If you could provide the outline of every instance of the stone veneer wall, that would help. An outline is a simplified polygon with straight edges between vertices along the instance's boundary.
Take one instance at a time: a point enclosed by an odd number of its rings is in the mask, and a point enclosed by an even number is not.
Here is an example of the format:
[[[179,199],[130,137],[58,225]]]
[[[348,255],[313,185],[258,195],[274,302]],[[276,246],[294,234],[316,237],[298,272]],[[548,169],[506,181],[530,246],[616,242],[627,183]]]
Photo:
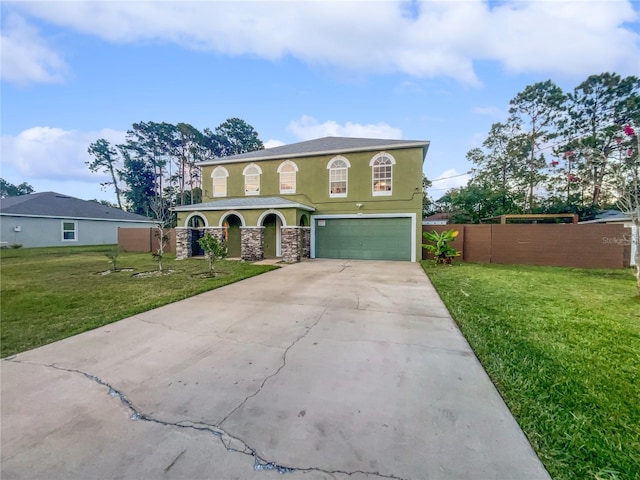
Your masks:
[[[311,227],[301,227],[302,233],[302,258],[310,258],[310,247],[311,231]]]
[[[281,244],[282,258],[284,262],[291,263],[300,262],[300,257],[301,247],[302,231],[300,227],[282,227]]]
[[[192,236],[192,232],[190,228],[175,228],[176,242],[176,260],[180,260],[188,258],[192,256],[191,243]]]
[[[192,247],[193,229],[189,228],[181,228],[177,227],[175,230],[176,234],[176,260],[180,260],[192,257],[193,255]],[[220,242],[225,243],[225,227],[206,227],[201,230],[209,233]]]
[[[253,261],[262,260],[264,257],[264,227],[241,227],[241,258],[246,261]]]
[[[208,232],[215,238],[220,242],[224,244],[225,242],[225,227],[206,227],[202,229],[206,232]]]

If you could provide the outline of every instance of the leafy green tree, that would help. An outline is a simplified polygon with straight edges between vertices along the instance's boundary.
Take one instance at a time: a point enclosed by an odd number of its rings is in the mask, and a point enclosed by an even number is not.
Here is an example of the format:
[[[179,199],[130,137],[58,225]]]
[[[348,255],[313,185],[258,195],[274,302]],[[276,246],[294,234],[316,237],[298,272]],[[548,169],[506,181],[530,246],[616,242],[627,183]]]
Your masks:
[[[129,211],[142,215],[149,216],[151,209],[151,203],[156,196],[155,188],[156,184],[155,175],[151,165],[139,158],[131,155],[130,149],[122,148],[121,153],[124,159],[122,173],[122,177],[127,187],[123,194],[128,206]]]
[[[519,152],[518,159],[522,163],[523,173],[523,182],[526,189],[525,209],[531,212],[535,203],[535,190],[546,178],[545,170],[546,166],[546,160],[543,150],[550,147],[550,142],[556,135],[556,127],[561,117],[566,97],[560,88],[551,81],[547,80],[527,87],[510,101],[509,120],[521,133],[512,139],[519,144],[515,148]]]
[[[178,174],[179,186],[179,200],[178,204],[184,205],[193,203],[190,195],[188,203],[186,193],[188,184],[190,192],[199,186],[198,182],[200,178],[200,168],[195,164],[199,161],[204,159],[205,155],[205,139],[203,134],[197,129],[191,125],[186,123],[178,123],[176,126],[176,136],[175,145],[179,170]]]
[[[213,134],[209,129],[205,130],[205,134],[208,138],[209,147],[215,157],[219,157],[239,154],[264,149],[264,145],[254,128],[243,120],[236,118],[230,118],[218,126]]]
[[[152,122],[144,122],[134,123],[131,130],[127,131],[127,139],[125,147],[131,155],[148,164],[148,168],[154,173],[154,196],[161,197],[164,187],[164,183],[167,166],[171,164],[172,157],[174,153],[175,126],[164,122],[160,123]]]
[[[0,178],[0,198],[19,196],[34,193],[34,189],[29,183],[23,182],[17,186],[9,182],[2,178]]]
[[[493,124],[487,137],[483,143],[483,149],[477,148],[470,150],[467,154],[467,159],[475,165],[471,172],[471,183],[493,191],[500,197],[501,209],[502,213],[510,213],[505,210],[514,203],[523,208],[525,199],[524,191],[522,187],[525,182],[527,171],[522,160],[524,156],[516,125],[512,122],[502,123]]]
[[[481,220],[506,213],[517,213],[521,211],[516,205],[509,195],[505,195],[505,192],[495,190],[489,186],[475,184],[470,182],[467,186],[449,189],[446,193],[438,202],[440,209],[448,213],[453,223],[480,223]]]
[[[636,246],[634,259],[636,268],[635,270],[637,294],[640,298],[640,132],[628,123],[623,128],[624,135],[627,137],[630,143],[627,151],[627,155],[629,162],[632,166],[626,175],[619,177],[619,188],[617,200],[617,206],[624,212],[629,215],[634,226],[635,235],[632,239]]]
[[[215,275],[214,266],[215,261],[226,258],[228,251],[226,246],[207,231],[204,236],[197,240],[203,250],[209,262],[209,272],[211,276]]]
[[[428,189],[432,186],[432,183],[423,173],[422,178],[422,190],[423,194],[422,203],[422,216],[425,217],[429,215],[433,212],[434,204],[433,200],[428,193]]]
[[[105,139],[102,138],[89,145],[88,153],[95,157],[93,161],[84,162],[92,172],[101,172],[109,174],[111,181],[101,183],[102,188],[112,185],[116,195],[118,209],[122,209],[121,194],[119,186],[119,181],[121,173],[116,166],[119,160],[118,151]]]
[[[623,125],[640,123],[640,79],[633,76],[623,78],[615,73],[604,73],[597,75],[592,75],[579,85],[568,96],[567,114],[561,128],[562,140],[559,146],[560,168],[561,177],[564,181],[567,198],[582,191],[586,193],[583,203],[601,206],[605,203],[613,201],[616,188],[615,179],[617,170],[625,170],[628,164],[627,160],[630,140],[623,134]]]

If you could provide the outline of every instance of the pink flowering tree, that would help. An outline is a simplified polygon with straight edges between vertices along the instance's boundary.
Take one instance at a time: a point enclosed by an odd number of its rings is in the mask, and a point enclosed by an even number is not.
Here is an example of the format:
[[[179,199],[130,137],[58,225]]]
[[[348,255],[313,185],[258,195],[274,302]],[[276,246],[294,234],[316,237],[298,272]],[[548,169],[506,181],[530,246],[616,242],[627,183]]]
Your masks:
[[[640,297],[640,177],[640,133],[630,125],[626,124],[623,129],[624,139],[621,135],[621,140],[620,144],[623,145],[623,153],[626,157],[628,162],[631,167],[627,176],[621,175],[619,179],[620,185],[620,193],[617,203],[620,210],[630,216],[633,224],[633,231],[632,240],[635,245],[635,254],[634,259],[636,268],[635,272],[637,293]]]

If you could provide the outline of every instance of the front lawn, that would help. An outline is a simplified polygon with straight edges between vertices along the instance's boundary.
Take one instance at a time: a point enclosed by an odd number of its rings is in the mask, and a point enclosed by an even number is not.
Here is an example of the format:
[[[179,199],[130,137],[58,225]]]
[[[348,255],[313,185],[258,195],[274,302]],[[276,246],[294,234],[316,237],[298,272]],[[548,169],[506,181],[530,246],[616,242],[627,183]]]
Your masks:
[[[640,298],[636,297],[635,280],[629,270],[585,270],[545,267],[463,264],[436,266],[425,260],[423,266],[443,300],[551,475],[555,479],[640,479]]]
[[[105,253],[112,250],[113,246],[89,247],[66,247],[0,250],[0,282],[1,356],[3,357],[43,345],[182,299],[277,268],[272,266],[255,265],[237,261],[217,261],[217,270],[222,273],[213,278],[202,278],[193,274],[207,271],[208,263],[200,258],[176,261],[174,255],[165,255],[163,262],[165,270],[175,270],[170,274],[159,276],[133,277],[134,273],[157,270],[157,263],[149,253],[121,253],[117,258],[117,268],[134,270],[103,274],[111,268]]]

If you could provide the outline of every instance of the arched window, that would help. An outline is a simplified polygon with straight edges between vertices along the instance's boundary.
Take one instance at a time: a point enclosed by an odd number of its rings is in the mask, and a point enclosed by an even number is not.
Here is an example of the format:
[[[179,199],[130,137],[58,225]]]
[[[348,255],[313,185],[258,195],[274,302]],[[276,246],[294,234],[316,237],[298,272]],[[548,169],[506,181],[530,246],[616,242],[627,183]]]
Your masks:
[[[395,159],[390,155],[384,152],[381,152],[373,157],[370,163],[372,170],[372,192],[373,196],[392,195],[392,172]]]
[[[346,197],[348,192],[348,169],[350,165],[349,161],[344,157],[340,156],[336,156],[328,163],[327,167],[329,171],[329,189],[330,197],[334,198],[337,197]]]
[[[245,179],[245,195],[260,195],[260,176],[262,172],[259,166],[254,164],[250,164],[243,170],[243,174]]]
[[[292,193],[296,193],[296,173],[298,170],[296,164],[288,160],[279,165],[278,172],[280,177],[279,188],[281,194]]]
[[[229,176],[228,172],[224,167],[218,166],[213,171],[211,175],[212,179],[213,191],[213,197],[223,197],[227,195],[227,177]]]

